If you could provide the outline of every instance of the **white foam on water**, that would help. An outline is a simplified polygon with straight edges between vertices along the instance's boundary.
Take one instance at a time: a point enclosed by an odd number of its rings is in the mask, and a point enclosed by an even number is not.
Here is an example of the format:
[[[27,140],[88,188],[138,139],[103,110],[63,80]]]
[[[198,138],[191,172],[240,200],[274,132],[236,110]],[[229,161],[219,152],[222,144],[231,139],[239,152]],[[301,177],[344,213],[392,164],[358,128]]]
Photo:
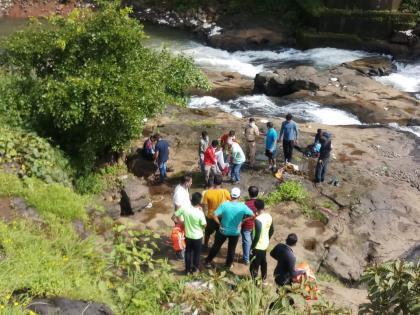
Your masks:
[[[377,77],[375,79],[383,84],[392,86],[395,88],[405,92],[420,92],[420,61],[413,64],[404,64],[397,62],[395,63],[397,67],[397,71],[387,76]]]
[[[253,95],[240,97],[234,100],[223,102],[215,98],[207,96],[201,97],[192,97],[189,103],[189,107],[194,108],[218,108],[223,111],[233,114],[238,117],[250,116],[252,115],[265,116],[284,117],[286,113],[291,113],[297,118],[306,121],[314,122],[329,125],[357,125],[361,124],[357,117],[351,114],[341,110],[322,106],[316,103],[307,101],[296,102],[292,102],[288,104],[276,104],[275,99],[262,95]]]
[[[417,136],[418,137],[420,137],[420,126],[399,126],[399,124],[397,123],[389,123],[388,125],[392,128],[399,130],[400,130],[404,131],[409,132]]]

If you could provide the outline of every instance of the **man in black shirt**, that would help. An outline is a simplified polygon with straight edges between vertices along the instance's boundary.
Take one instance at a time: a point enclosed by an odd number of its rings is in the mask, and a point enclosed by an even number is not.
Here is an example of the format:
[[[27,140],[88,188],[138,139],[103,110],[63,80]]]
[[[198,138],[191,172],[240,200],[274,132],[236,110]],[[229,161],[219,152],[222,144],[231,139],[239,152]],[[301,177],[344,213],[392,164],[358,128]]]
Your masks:
[[[162,139],[160,135],[156,134],[155,136],[157,140],[157,142],[155,146],[155,151],[154,160],[156,165],[158,166],[160,174],[160,181],[162,182],[166,179],[167,175],[167,162],[169,158],[169,144],[166,140]]]
[[[286,240],[286,244],[279,244],[274,247],[270,254],[273,258],[277,260],[277,265],[274,271],[274,276],[276,284],[280,286],[291,284],[293,278],[306,272],[303,270],[295,270],[296,259],[292,247],[296,245],[298,239],[296,234],[293,233],[288,235]]]
[[[320,140],[321,147],[320,150],[320,154],[316,168],[315,175],[315,183],[325,182],[324,181],[324,179],[327,171],[330,155],[332,149],[331,140],[331,134],[324,132],[321,137]]]

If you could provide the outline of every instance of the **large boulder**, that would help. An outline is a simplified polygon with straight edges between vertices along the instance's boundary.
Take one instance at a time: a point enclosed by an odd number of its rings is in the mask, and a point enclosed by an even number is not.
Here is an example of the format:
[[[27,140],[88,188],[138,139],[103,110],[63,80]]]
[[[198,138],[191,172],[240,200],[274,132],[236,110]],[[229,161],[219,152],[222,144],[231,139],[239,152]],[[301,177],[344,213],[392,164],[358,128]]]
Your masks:
[[[343,63],[343,66],[347,67],[347,68],[355,70],[365,75],[374,76],[381,76],[388,75],[395,70],[395,65],[393,64],[391,59],[384,57],[365,57],[367,58],[358,59],[351,62]]]
[[[192,95],[208,95],[224,101],[227,100],[234,99],[240,96],[253,94],[254,83],[252,79],[244,76],[237,72],[225,71],[217,72],[219,71],[214,71],[204,70],[204,72],[207,76],[212,85],[210,91],[196,90],[192,90],[190,91]]]
[[[325,76],[313,67],[309,66],[299,66],[293,69],[279,69],[272,72],[264,72],[257,74],[257,75],[254,81],[254,91],[257,92],[264,93],[271,96],[283,96],[302,90],[308,90],[312,91],[319,90],[322,85],[326,85],[328,81]]]
[[[234,29],[225,31],[221,34],[208,37],[208,42],[210,46],[230,51],[256,49],[261,49],[262,46],[266,48],[273,47],[285,44],[289,41],[288,37],[283,33],[277,30],[273,30],[261,27],[252,28]]]
[[[39,315],[81,315],[79,314],[88,315],[114,315],[114,314],[109,307],[103,304],[85,301],[71,300],[66,298],[58,297],[47,299],[36,299],[31,302],[27,308],[29,310],[34,312]]]
[[[120,203],[121,207],[121,215],[130,215],[142,210],[148,205],[151,201],[149,197],[149,189],[143,182],[136,178],[129,178],[125,183],[121,192],[121,199]]]

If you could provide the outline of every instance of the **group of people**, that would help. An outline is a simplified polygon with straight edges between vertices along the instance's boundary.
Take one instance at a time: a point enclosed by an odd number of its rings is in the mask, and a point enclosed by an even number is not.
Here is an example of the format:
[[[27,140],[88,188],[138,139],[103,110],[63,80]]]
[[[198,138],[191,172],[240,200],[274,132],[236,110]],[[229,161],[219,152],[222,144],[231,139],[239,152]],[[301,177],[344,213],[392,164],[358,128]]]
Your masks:
[[[185,261],[185,273],[199,272],[200,268],[200,258],[203,248],[209,252],[203,264],[208,268],[214,268],[213,260],[218,254],[223,245],[227,240],[228,244],[225,268],[230,270],[234,261],[236,249],[240,236],[242,240],[242,261],[245,265],[249,265],[250,273],[253,278],[257,278],[260,270],[263,281],[267,278],[267,262],[266,253],[269,247],[270,239],[274,231],[272,216],[265,209],[264,201],[258,198],[259,190],[257,186],[249,186],[248,191],[249,198],[244,202],[240,201],[241,191],[239,187],[233,187],[230,192],[222,186],[222,178],[220,174],[215,175],[212,186],[202,193],[196,191],[189,199],[189,189],[192,184],[192,177],[189,173],[182,177],[182,181],[175,189],[173,199],[175,212],[172,218],[175,223],[175,229],[185,231],[185,247],[179,246],[180,240],[174,240],[174,248]],[[277,244],[269,254],[278,262],[274,274],[275,281],[279,285],[289,284],[295,276],[304,273],[304,271],[295,269],[296,259],[292,248],[297,242],[297,236],[289,233],[285,244]],[[215,234],[211,247],[208,247],[213,234]]]
[[[211,186],[215,175],[220,174],[226,175],[229,163],[232,183],[237,185],[240,180],[240,171],[243,163],[247,162],[250,168],[254,168],[256,159],[256,155],[257,149],[256,142],[259,137],[263,135],[256,124],[255,119],[251,117],[244,131],[246,146],[246,156],[236,138],[234,129],[228,132],[230,133],[225,134],[218,140],[213,140],[210,144],[207,131],[202,131],[202,137],[199,144],[199,161],[200,167],[205,179],[206,185]],[[282,142],[284,161],[285,163],[292,162],[294,148],[297,144],[299,133],[298,125],[293,119],[292,114],[287,114],[284,121],[281,126],[278,134],[272,122],[267,122],[266,126],[267,130],[265,134],[265,154],[268,159],[268,168],[273,171],[277,170],[276,161],[278,153],[277,147],[279,142]],[[331,134],[318,128],[314,142],[310,147],[313,151],[314,155],[319,157],[315,173],[315,183],[323,182],[326,174],[331,151],[332,147],[331,142]]]

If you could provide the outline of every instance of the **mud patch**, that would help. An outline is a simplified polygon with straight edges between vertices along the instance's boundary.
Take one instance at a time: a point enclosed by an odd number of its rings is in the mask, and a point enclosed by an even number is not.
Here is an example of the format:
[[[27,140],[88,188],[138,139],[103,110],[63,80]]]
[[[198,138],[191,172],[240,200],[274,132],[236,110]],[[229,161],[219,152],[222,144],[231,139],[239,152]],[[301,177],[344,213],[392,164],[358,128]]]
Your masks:
[[[352,157],[353,156],[356,155],[360,156],[364,154],[365,152],[366,154],[366,151],[360,150],[355,150],[351,152]]]
[[[349,148],[355,148],[355,145],[352,143],[343,143],[343,145],[347,146]]]

